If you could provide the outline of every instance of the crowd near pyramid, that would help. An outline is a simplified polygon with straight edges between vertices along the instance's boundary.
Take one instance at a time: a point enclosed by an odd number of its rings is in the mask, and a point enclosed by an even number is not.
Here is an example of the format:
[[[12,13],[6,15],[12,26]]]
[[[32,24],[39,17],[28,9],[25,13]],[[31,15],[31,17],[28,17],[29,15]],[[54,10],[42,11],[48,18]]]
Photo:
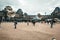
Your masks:
[[[37,21],[38,22],[44,23],[43,22],[47,23],[45,22],[49,23],[50,22],[52,26],[54,22],[55,24],[58,20],[59,18],[60,20],[60,8],[58,7],[55,8],[53,12],[51,12],[51,15],[42,15],[39,13],[36,14],[38,15],[28,15],[28,13],[27,12],[23,12],[23,10],[21,9],[19,9],[16,11],[15,12],[11,6],[5,6],[5,8],[0,11],[0,22],[15,22],[13,21],[22,22],[32,22],[34,25]]]

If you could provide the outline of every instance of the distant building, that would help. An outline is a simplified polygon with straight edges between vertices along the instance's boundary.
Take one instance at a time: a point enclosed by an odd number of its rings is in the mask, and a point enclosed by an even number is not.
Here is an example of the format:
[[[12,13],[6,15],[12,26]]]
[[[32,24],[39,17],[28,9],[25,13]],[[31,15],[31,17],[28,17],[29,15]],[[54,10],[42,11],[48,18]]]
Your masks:
[[[0,16],[4,16],[4,15],[3,11],[0,11]]]
[[[29,15],[24,18],[30,19],[34,19],[32,18],[36,17],[36,15]]]
[[[60,8],[58,7],[55,8],[55,9],[51,14],[52,17],[56,18],[60,18]]]

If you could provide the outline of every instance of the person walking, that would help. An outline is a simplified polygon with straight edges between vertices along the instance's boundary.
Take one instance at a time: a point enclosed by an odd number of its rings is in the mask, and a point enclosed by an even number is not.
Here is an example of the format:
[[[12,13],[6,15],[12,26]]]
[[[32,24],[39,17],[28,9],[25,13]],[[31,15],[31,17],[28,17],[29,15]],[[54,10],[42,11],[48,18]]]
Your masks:
[[[35,26],[35,22],[32,22],[34,26]]]
[[[54,19],[52,19],[50,25],[51,23],[51,28],[53,28]]]
[[[0,29],[1,27],[2,17],[0,17]]]
[[[14,24],[15,27],[14,27],[16,30],[17,22],[17,21],[15,21]]]
[[[29,25],[29,22],[27,22],[27,25]]]

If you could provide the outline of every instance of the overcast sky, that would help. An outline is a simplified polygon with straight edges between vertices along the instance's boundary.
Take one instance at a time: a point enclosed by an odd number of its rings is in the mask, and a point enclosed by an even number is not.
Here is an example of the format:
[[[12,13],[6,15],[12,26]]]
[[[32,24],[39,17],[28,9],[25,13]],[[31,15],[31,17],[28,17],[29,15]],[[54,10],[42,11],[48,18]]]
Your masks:
[[[29,14],[35,14],[39,13],[43,15],[43,13],[44,15],[46,11],[46,14],[50,14],[55,8],[56,7],[60,7],[60,0],[0,0],[0,9],[1,11],[4,7],[9,5],[13,7],[12,8],[15,10],[18,10],[19,8],[23,10],[23,12],[27,12]]]

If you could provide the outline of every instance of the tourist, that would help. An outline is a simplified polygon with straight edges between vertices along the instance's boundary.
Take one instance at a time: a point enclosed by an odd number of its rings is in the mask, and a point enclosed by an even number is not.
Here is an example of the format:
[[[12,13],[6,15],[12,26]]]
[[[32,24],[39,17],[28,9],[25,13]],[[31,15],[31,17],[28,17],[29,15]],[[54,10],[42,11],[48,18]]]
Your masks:
[[[14,24],[15,27],[14,27],[16,30],[17,21],[15,21]]]

